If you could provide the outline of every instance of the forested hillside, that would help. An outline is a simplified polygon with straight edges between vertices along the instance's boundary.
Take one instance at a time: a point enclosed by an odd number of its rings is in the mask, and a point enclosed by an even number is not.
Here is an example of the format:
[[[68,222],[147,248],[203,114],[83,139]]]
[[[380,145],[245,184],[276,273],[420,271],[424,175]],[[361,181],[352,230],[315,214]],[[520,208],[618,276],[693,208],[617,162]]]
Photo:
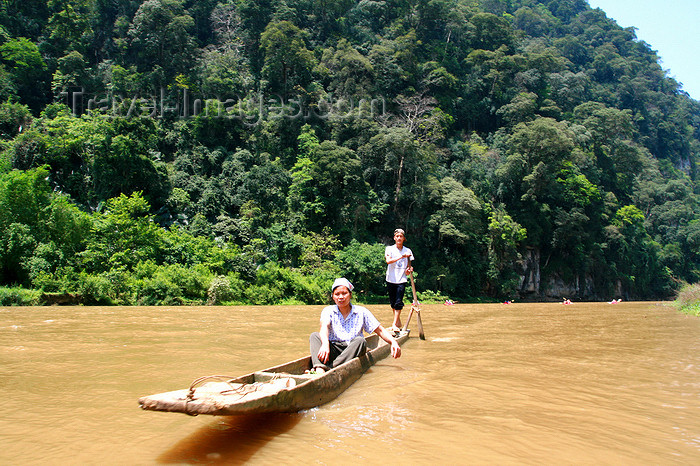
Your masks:
[[[655,50],[583,0],[50,0],[46,2],[6,0],[0,6],[0,280],[6,302],[27,302],[21,289],[34,290],[34,299],[123,304],[323,302],[331,279],[342,274],[356,283],[360,301],[384,294],[384,250],[397,226],[406,229],[421,290],[456,299],[654,299],[670,297],[681,284],[700,279],[700,220],[698,176],[700,108],[661,67]]]

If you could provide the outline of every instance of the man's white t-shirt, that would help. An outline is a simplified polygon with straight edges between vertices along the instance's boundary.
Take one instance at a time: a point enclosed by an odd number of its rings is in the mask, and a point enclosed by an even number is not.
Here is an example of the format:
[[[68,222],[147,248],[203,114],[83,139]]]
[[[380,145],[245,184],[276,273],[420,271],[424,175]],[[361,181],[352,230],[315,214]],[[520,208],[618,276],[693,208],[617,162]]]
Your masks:
[[[404,246],[399,250],[396,245],[386,246],[385,256],[392,260],[400,257],[405,254],[409,254],[411,258],[403,257],[395,262],[388,264],[386,275],[386,282],[397,284],[407,282],[407,277],[405,272],[409,265],[409,258],[412,262],[414,259],[412,252],[408,247]]]

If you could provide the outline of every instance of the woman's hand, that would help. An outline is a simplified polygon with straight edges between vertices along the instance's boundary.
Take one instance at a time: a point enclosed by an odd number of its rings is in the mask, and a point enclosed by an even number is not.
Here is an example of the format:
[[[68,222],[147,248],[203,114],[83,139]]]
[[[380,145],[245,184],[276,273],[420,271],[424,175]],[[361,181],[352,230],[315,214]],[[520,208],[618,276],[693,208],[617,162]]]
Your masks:
[[[383,327],[384,326],[379,325],[375,331],[378,336],[391,345],[391,354],[393,358],[399,358],[401,355],[401,348],[398,342],[388,330]]]
[[[393,358],[399,358],[401,355],[401,348],[397,341],[394,338],[391,344],[391,354]]]
[[[325,364],[327,363],[329,358],[330,352],[329,343],[325,342],[323,342],[319,350],[318,355],[319,360]]]

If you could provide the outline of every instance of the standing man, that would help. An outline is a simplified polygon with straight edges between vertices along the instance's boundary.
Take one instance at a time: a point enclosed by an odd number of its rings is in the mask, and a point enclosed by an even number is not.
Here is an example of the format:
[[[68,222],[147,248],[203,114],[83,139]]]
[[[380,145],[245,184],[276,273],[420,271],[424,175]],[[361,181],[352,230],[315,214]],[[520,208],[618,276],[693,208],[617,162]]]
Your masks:
[[[393,311],[393,322],[390,330],[396,332],[400,330],[401,326],[401,322],[400,315],[404,305],[403,300],[407,278],[413,271],[411,263],[414,259],[412,252],[409,248],[404,246],[405,236],[404,230],[399,228],[394,231],[394,245],[386,247],[385,252],[385,257],[387,265],[386,279],[389,298],[391,307]]]

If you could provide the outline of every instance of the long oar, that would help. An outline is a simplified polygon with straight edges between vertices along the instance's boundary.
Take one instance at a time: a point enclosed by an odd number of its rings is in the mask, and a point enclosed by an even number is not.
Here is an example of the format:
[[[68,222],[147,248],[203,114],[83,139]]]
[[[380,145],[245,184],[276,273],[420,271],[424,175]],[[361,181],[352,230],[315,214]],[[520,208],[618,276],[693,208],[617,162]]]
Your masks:
[[[424,334],[420,312],[419,302],[418,302],[415,284],[412,272],[409,276],[411,283],[413,295],[413,303],[407,320],[403,328],[404,332],[406,330],[413,314],[415,311],[419,330],[419,336],[421,340],[425,340],[425,336]]]

